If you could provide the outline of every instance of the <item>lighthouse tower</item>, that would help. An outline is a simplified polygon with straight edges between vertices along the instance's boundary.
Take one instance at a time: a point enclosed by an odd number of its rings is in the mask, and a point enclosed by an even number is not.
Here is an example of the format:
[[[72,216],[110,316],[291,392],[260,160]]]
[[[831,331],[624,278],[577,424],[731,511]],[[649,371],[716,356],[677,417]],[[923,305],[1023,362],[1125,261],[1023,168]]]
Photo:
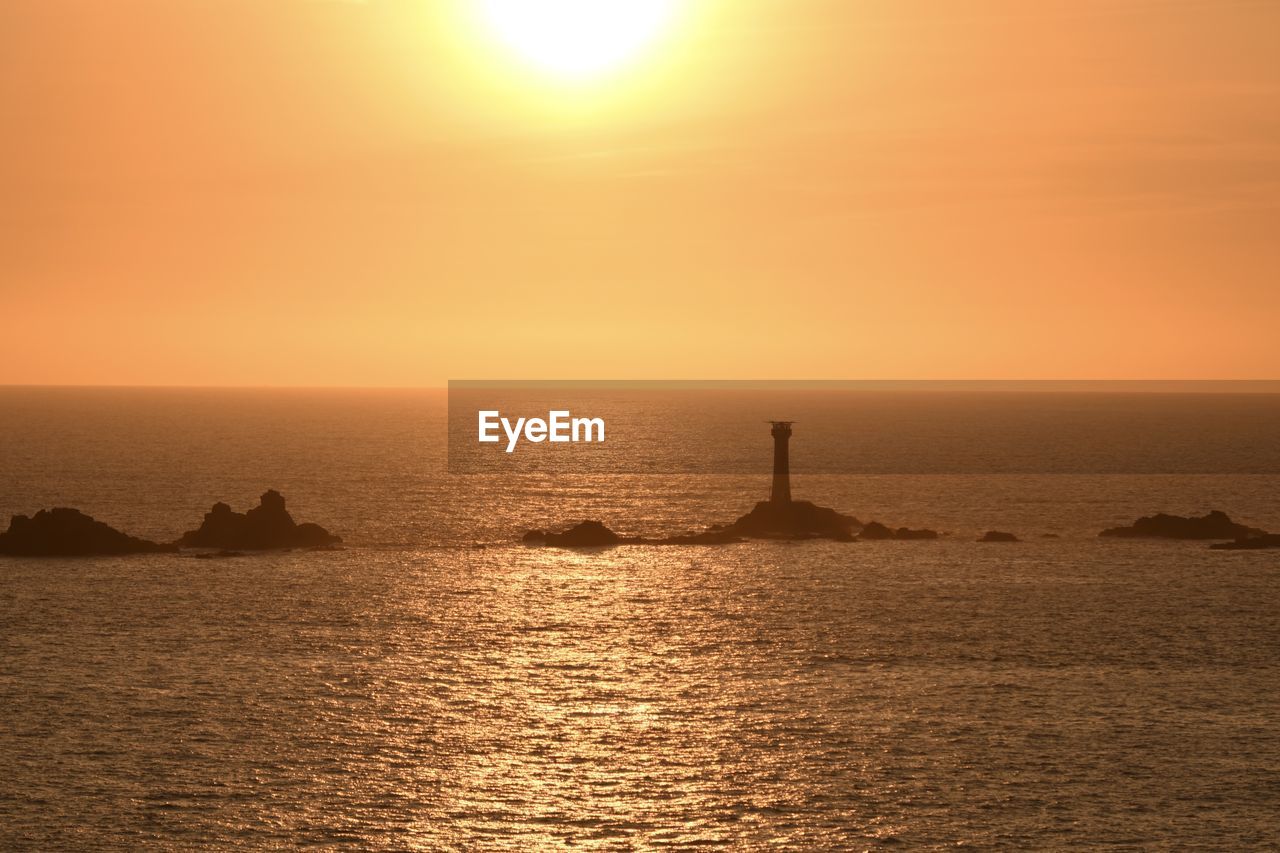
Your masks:
[[[771,503],[778,505],[791,504],[791,494],[789,476],[789,439],[792,432],[791,427],[794,422],[788,421],[771,421],[772,428],[771,433],[774,440],[774,456],[773,479],[771,498]]]

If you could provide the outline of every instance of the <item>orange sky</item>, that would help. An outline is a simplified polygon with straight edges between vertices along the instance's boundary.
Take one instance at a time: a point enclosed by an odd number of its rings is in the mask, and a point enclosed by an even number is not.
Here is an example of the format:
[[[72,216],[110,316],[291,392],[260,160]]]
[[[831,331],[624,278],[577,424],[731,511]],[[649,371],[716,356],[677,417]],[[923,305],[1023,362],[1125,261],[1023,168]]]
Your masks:
[[[522,65],[476,25],[467,0],[8,0],[0,5],[0,329],[0,383],[437,385],[452,377],[943,378],[1277,378],[1280,369],[1280,65],[1274,50],[1280,3],[1235,0],[689,0],[690,11],[637,62],[605,78],[569,86]]]

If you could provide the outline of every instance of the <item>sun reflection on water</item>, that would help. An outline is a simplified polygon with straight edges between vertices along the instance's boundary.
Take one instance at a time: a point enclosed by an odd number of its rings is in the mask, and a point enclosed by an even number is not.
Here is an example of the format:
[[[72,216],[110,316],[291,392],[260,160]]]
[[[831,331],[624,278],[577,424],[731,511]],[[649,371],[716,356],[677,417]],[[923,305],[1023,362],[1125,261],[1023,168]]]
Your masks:
[[[322,844],[374,849],[525,849],[571,845],[607,849],[705,844],[744,849],[867,848],[883,844],[1021,846],[1029,839],[1169,839],[1168,815],[1211,790],[1218,799],[1176,832],[1181,840],[1243,848],[1269,805],[1261,756],[1276,755],[1275,726],[1257,697],[1273,695],[1275,573],[1247,559],[1214,577],[1208,549],[1180,550],[1185,570],[1173,577],[1146,545],[1115,544],[1107,553],[1128,555],[1125,573],[1095,570],[1059,543],[1031,543],[1015,552],[943,543],[751,544],[721,548],[630,548],[577,552],[518,547],[284,555],[225,562],[217,571],[183,558],[11,567],[6,579],[30,591],[0,665],[10,723],[0,734],[16,787],[0,801],[0,826],[39,849],[79,847],[60,827],[101,827],[98,847],[121,850],[145,836],[176,848],[219,840],[265,847]],[[1207,601],[1230,601],[1209,637],[1177,627],[1195,621]],[[68,779],[98,779],[94,797],[78,796]],[[35,749],[63,757],[57,768],[33,762]],[[1101,817],[1080,822],[1081,802],[1100,804]],[[1230,708],[1210,720],[1195,709]]]

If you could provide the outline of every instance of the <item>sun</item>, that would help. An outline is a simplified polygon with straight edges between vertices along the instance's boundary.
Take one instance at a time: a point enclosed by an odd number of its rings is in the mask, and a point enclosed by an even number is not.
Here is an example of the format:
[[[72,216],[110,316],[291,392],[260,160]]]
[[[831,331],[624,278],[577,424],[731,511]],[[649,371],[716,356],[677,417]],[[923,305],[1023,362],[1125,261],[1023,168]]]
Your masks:
[[[484,18],[497,37],[524,60],[547,74],[567,80],[588,80],[604,76],[634,61],[671,26],[681,0],[477,0]]]

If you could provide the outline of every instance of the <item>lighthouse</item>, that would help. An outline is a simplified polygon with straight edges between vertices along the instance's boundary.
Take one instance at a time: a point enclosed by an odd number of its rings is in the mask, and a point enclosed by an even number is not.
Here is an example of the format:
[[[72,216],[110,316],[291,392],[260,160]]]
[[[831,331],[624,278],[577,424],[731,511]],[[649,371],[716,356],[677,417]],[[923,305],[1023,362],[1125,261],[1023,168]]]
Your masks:
[[[789,440],[791,433],[792,421],[771,421],[772,428],[771,433],[774,440],[774,458],[772,491],[770,502],[776,505],[786,505],[791,503],[791,494],[789,478]]]

